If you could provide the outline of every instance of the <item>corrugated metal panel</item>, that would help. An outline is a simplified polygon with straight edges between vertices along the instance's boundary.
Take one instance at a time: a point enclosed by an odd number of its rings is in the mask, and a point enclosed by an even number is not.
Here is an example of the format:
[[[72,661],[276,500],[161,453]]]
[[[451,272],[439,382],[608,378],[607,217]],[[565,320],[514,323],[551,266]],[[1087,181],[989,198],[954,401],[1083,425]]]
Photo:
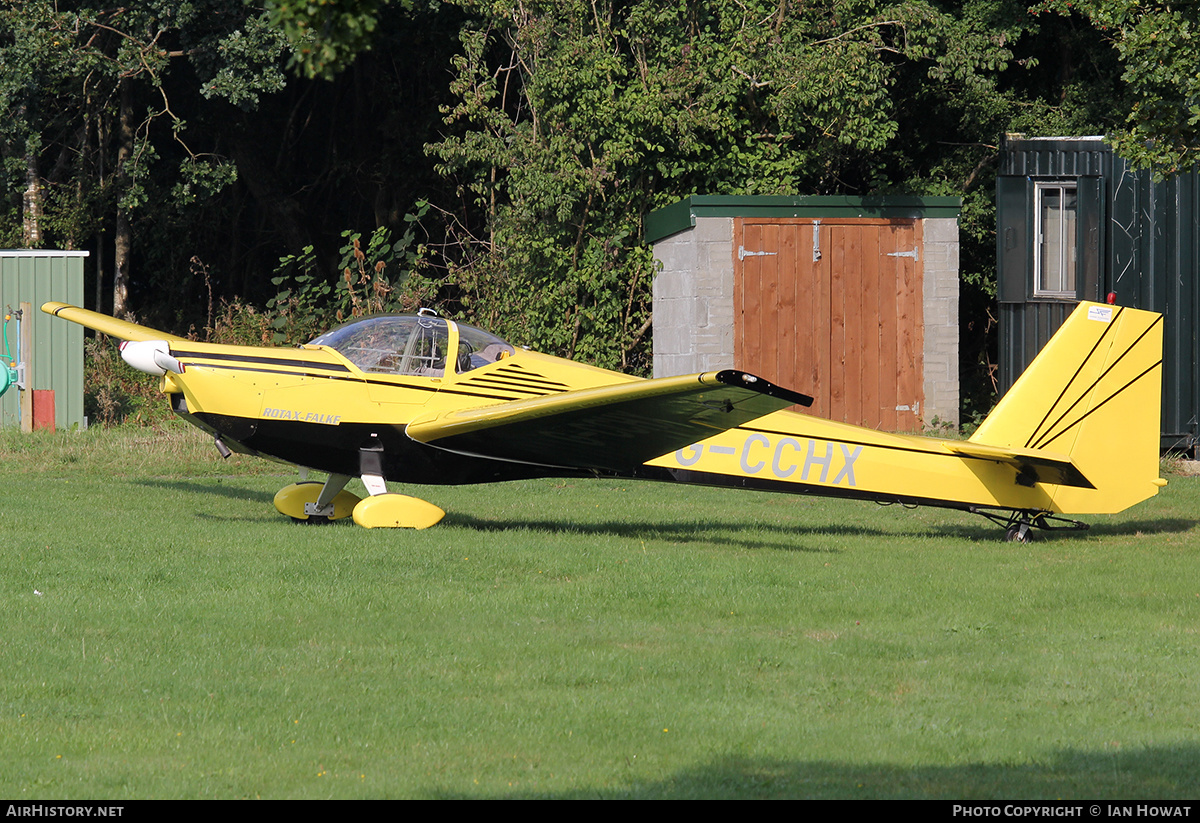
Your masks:
[[[1001,159],[1001,175],[1053,179],[1081,178],[1099,175],[1104,179],[1098,252],[1100,256],[1099,282],[1087,290],[1101,296],[1115,292],[1117,304],[1156,311],[1165,314],[1162,434],[1164,447],[1194,446],[1200,433],[1200,342],[1194,333],[1200,313],[1200,177],[1195,171],[1156,182],[1149,171],[1133,170],[1098,138],[1048,138],[1007,141]],[[1074,304],[1029,300],[1002,304],[1000,319],[1000,391],[1011,385],[1069,313]],[[998,244],[1000,291],[1011,298],[1018,286],[1011,278],[1028,276],[1028,265],[1010,254],[1006,259]],[[998,229],[1029,216],[1018,214],[1012,197],[998,199]]]
[[[32,325],[33,351],[20,354],[32,363],[32,389],[52,389],[55,393],[55,427],[65,429],[83,425],[83,328],[75,324],[56,321],[40,311],[41,303],[53,300],[83,305],[83,262],[88,252],[28,250],[0,250],[0,311],[16,311],[22,301],[30,303],[33,311],[21,321]],[[19,392],[13,389],[0,398],[0,426],[19,426]],[[18,343],[15,323],[9,325],[9,344],[16,356]]]
[[[1006,141],[1001,164],[1001,175],[1045,177],[1106,176],[1110,174],[1112,153],[1101,137],[1054,138]]]
[[[1197,421],[1200,416],[1200,344],[1196,337],[1196,323],[1200,313],[1200,256],[1196,253],[1200,238],[1200,209],[1197,202],[1197,174],[1191,173],[1155,183],[1143,172],[1149,202],[1137,213],[1144,240],[1144,262],[1136,294],[1137,304],[1165,313],[1163,427],[1164,437],[1195,443],[1198,433]],[[1113,287],[1120,296],[1126,289],[1118,281]]]
[[[1042,302],[1000,303],[999,329],[1000,375],[1000,394],[1006,392],[1063,322],[1074,307],[1074,303]]]

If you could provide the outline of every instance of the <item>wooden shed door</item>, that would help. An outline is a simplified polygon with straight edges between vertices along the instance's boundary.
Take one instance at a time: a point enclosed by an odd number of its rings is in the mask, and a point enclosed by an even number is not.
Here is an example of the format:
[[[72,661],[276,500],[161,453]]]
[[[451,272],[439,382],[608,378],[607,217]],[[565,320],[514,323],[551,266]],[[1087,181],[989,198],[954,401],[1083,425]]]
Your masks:
[[[809,414],[889,431],[916,431],[921,428],[920,407],[923,402],[923,315],[920,223],[913,219],[779,219],[737,218],[734,222],[735,319],[735,366],[816,398]]]

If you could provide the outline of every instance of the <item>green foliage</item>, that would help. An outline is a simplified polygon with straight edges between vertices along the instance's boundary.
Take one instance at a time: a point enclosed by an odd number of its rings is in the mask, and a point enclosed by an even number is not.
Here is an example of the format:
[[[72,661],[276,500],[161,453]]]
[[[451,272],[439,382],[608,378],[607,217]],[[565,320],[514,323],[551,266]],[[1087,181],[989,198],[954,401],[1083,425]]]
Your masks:
[[[121,358],[116,340],[103,335],[85,339],[84,413],[91,425],[106,427],[125,424],[137,426],[159,424],[173,416],[166,401],[158,389],[159,381],[131,367]]]
[[[1196,74],[1187,63],[1197,7],[1137,0],[1046,1],[1031,14],[1026,0],[823,0],[790,4],[767,0],[598,0],[454,0],[431,3],[379,0],[270,0],[263,9],[235,0],[143,0],[99,7],[61,0],[0,0],[0,240],[21,242],[22,196],[31,174],[43,185],[42,244],[77,248],[111,238],[118,206],[131,219],[137,263],[132,284],[139,313],[193,322],[201,288],[188,263],[195,254],[210,262],[216,297],[260,304],[272,296],[273,334],[296,340],[369,303],[406,307],[425,301],[531,346],[638,373],[648,372],[653,261],[642,239],[645,213],[689,194],[932,194],[962,196],[963,318],[972,328],[962,360],[985,389],[991,360],[982,328],[994,294],[994,174],[1000,135],[1010,130],[1043,135],[1113,132],[1129,112],[1145,129],[1114,138],[1124,153],[1165,152],[1164,165],[1186,163],[1195,120]],[[402,233],[404,207],[419,200],[431,203],[420,224],[429,241],[416,266],[371,249],[375,236],[362,229],[360,262],[338,227],[382,227]],[[123,111],[133,118],[130,158],[119,166],[117,125]],[[370,269],[380,259],[389,267],[382,281]],[[287,59],[306,79],[288,76]]]
[[[294,49],[289,65],[308,77],[330,80],[362,52],[371,48],[377,28],[379,10],[391,0],[266,0],[265,5],[268,11],[271,26],[282,33],[291,43]]]
[[[141,0],[114,6],[43,0],[0,0],[0,151],[4,159],[0,187],[18,222],[31,214],[22,204],[32,186],[38,207],[40,238],[25,239],[7,223],[0,231],[40,245],[79,248],[114,229],[118,211],[142,261],[152,257],[144,246],[178,247],[178,236],[170,224],[194,222],[237,178],[237,166],[229,153],[230,111],[252,111],[264,97],[284,88],[283,62],[288,43],[262,13],[237,0]],[[159,286],[160,275],[140,271],[142,284]],[[180,250],[179,262],[185,268],[195,250]],[[118,260],[128,270],[131,260]]]
[[[1137,166],[1154,168],[1159,174],[1169,174],[1200,165],[1200,75],[1195,54],[1200,43],[1200,5],[1152,0],[1043,0],[1035,10],[1068,16],[1081,15],[1110,40],[1120,59],[1124,81],[1133,97],[1122,127],[1111,135],[1114,150]]]
[[[415,243],[417,223],[428,207],[422,203],[417,214],[406,216],[407,229],[399,239],[393,240],[391,232],[384,226],[372,232],[364,247],[361,234],[347,230],[342,233],[345,243],[340,250],[339,277],[332,282],[318,262],[312,246],[306,246],[300,254],[282,257],[271,282],[280,289],[268,302],[274,344],[303,342],[328,329],[332,317],[339,322],[371,314],[412,311],[418,308],[404,287],[410,275],[424,266],[424,248]]]
[[[967,285],[994,295],[994,214],[986,166],[994,164],[997,136],[1027,112],[1013,84],[1039,65],[1039,55],[1013,51],[1033,28],[1023,6],[999,0],[948,4],[833,0],[803,5],[717,0],[695,3],[498,3],[458,0],[476,21],[464,28],[451,88],[457,100],[442,110],[451,133],[428,147],[442,173],[458,182],[466,205],[447,222],[453,241],[446,246],[447,296],[481,323],[532,345],[612,367],[646,371],[653,266],[641,239],[644,214],[691,193],[769,194],[888,193],[965,195],[964,226],[980,256],[967,258]]]
[[[286,79],[280,63],[283,55],[289,50],[284,36],[265,15],[247,17],[242,27],[228,32],[215,33],[216,46],[205,50],[193,59],[210,78],[201,88],[201,94],[207,98],[220,97],[244,109],[252,110],[258,107],[262,95],[280,91],[286,86]]]
[[[222,301],[210,328],[206,329],[205,341],[210,342],[235,345],[264,346],[271,345],[274,339],[274,331],[270,322],[270,315],[239,299]]]
[[[310,244],[299,253],[281,258],[275,275],[270,281],[280,289],[268,302],[268,310],[272,315],[271,325],[275,330],[272,342],[277,345],[312,339],[321,327],[319,317],[324,311],[333,288],[319,271],[314,250]]]

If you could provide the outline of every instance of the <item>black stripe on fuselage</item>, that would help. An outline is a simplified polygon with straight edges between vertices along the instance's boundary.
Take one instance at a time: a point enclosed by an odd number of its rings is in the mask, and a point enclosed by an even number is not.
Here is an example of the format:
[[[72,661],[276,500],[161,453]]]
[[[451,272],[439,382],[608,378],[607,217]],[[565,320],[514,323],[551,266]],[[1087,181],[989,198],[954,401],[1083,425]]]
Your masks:
[[[996,462],[994,458],[939,451],[932,448],[923,448],[894,444],[885,444],[863,441],[818,436],[799,432],[775,430],[750,426],[739,426],[732,430],[796,438],[804,438],[826,442],[833,442],[842,444],[933,456],[958,458],[969,457]]]
[[[576,477],[589,474],[580,470],[563,470],[460,455],[417,442],[405,436],[402,426],[377,423],[355,422],[328,425],[305,421],[235,417],[202,412],[193,414],[177,408],[175,412],[201,429],[235,442],[239,450],[330,473],[359,476],[362,470],[360,458],[362,448],[373,443],[382,444],[384,450],[383,465],[385,479],[392,482],[440,485],[464,485],[553,476]]]
[[[346,365],[334,363],[322,363],[303,359],[299,360],[279,357],[255,356],[203,352],[172,348],[170,353],[177,358],[187,357],[197,360],[210,360],[224,362],[278,366],[288,366],[300,369],[311,369],[349,374],[350,370]]]

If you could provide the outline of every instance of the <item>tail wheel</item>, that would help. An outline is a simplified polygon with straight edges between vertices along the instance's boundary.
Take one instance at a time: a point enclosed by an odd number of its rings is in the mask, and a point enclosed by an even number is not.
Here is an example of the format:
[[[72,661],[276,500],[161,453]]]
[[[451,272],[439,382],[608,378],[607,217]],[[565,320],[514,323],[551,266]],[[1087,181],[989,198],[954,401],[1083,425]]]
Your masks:
[[[1090,526],[1086,523],[1059,517],[1044,511],[1020,510],[992,510],[982,507],[970,507],[968,511],[981,516],[1005,529],[1004,542],[1027,543],[1031,541],[1033,528],[1049,531],[1086,531]]]
[[[1017,523],[1007,527],[1004,538],[1005,542],[1029,543],[1031,539],[1031,529],[1029,523]]]

